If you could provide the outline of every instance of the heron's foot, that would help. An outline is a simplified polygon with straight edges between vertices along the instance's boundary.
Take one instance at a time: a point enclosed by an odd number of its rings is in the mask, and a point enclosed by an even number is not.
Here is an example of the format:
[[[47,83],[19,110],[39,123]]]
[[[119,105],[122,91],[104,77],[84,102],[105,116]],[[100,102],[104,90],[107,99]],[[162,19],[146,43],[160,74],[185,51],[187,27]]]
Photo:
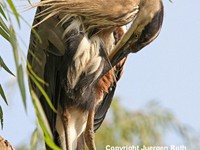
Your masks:
[[[95,135],[93,130],[89,129],[86,131],[85,132],[85,140],[87,145],[89,149],[90,150],[96,150],[95,141],[94,143],[95,140],[94,139]]]
[[[94,125],[94,109],[93,109],[89,112],[87,124],[84,136],[85,137],[85,141],[89,149],[90,150],[96,150],[95,141],[95,135],[93,127]]]

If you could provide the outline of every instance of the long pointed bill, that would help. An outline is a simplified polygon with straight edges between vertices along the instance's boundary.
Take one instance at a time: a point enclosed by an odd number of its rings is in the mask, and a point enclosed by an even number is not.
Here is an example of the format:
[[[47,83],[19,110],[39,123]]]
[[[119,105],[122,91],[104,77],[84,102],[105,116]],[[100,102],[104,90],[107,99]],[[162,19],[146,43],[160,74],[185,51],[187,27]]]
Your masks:
[[[134,51],[131,47],[131,51],[130,48],[130,46],[137,42],[137,40],[131,38],[137,28],[137,25],[133,22],[131,25],[131,26],[120,41],[117,44],[112,52],[109,56],[109,60],[110,60],[112,66],[114,66],[121,60],[129,54],[129,53]]]
[[[137,43],[138,39],[134,39],[134,33],[137,28],[137,25],[133,22],[131,25],[131,26],[122,38],[117,44],[110,55],[108,56],[107,63],[108,63],[102,72],[98,79],[99,79],[105,75],[108,71],[118,63],[125,57],[130,53],[132,52],[136,52],[137,51],[137,47],[134,47],[135,43]]]

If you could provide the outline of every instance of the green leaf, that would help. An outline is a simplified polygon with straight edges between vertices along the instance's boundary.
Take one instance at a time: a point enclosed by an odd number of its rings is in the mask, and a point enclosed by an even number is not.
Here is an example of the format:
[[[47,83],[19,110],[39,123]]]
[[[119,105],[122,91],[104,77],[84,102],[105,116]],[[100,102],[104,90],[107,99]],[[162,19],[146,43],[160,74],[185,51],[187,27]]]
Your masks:
[[[27,27],[28,25],[31,29],[31,31],[34,35],[35,37],[36,35],[36,39],[40,42],[38,43],[42,43],[41,37],[40,36],[34,28],[32,28],[32,25],[31,27],[29,22],[26,21],[28,20],[26,20],[21,16],[19,16],[21,20],[27,24]]]
[[[3,20],[1,16],[0,17],[0,35],[2,35],[6,40],[10,42],[10,39],[9,30],[7,26]]]
[[[6,33],[0,26],[0,35],[2,35],[2,37],[8,41],[9,43],[10,41],[8,33]]]
[[[43,88],[39,83],[32,75],[32,73],[31,75],[28,71],[28,75],[30,78],[34,83],[40,91],[49,105],[51,109],[55,112],[56,112],[56,110],[51,101],[49,97],[46,92],[45,92]]]
[[[9,34],[9,29],[2,18],[1,17],[0,15],[0,27],[3,28],[4,31],[8,34]]]
[[[51,137],[51,138],[53,137],[51,131],[51,130],[48,123],[46,116],[39,100],[37,96],[33,90],[30,91],[33,102],[37,115],[37,118],[40,120],[38,120],[40,124],[40,126],[44,128],[47,135]]]
[[[14,14],[19,26],[20,26],[19,14],[18,13],[12,1],[13,0],[7,0],[7,2],[9,5]]]
[[[37,127],[32,134],[31,139],[31,141],[30,150],[36,150],[37,149],[38,137],[38,132]]]
[[[0,66],[1,66],[9,73],[14,76],[15,76],[10,70],[4,62],[1,56],[0,57]]]
[[[3,111],[0,105],[0,117],[1,125],[1,129],[3,129]]]
[[[8,105],[7,100],[2,87],[0,83],[0,94],[1,96],[4,100],[7,105]]]
[[[16,36],[15,31],[12,25],[12,23],[9,27],[10,39],[10,43],[13,49],[14,58],[16,67],[17,69],[19,65],[18,47],[18,45]]]
[[[41,128],[42,128],[44,135],[45,142],[46,142],[48,146],[52,148],[54,150],[61,150],[54,142],[53,140],[53,136],[50,128],[45,114],[42,107],[40,102],[37,96],[33,90],[31,90],[31,94],[33,101],[34,106],[36,111],[37,117],[39,123]]]
[[[0,7],[0,12],[7,21],[7,18],[5,14],[3,9],[2,8],[1,4]]]
[[[49,147],[53,149],[54,150],[61,150],[61,148],[59,147],[54,143],[52,139],[45,137],[45,141]]]
[[[3,130],[3,111],[0,105],[0,117],[1,127]]]
[[[27,109],[26,100],[25,86],[24,83],[24,77],[22,65],[20,65],[19,67],[18,65],[17,72],[17,77],[19,86],[21,93],[22,98],[25,109],[26,110]]]
[[[29,4],[31,4],[31,2],[32,1],[28,0]]]
[[[33,71],[31,66],[29,62],[27,62],[27,66],[28,70],[33,77],[38,81],[40,81],[38,82],[46,85],[48,84],[43,80]],[[31,52],[31,51],[30,50],[30,52]]]

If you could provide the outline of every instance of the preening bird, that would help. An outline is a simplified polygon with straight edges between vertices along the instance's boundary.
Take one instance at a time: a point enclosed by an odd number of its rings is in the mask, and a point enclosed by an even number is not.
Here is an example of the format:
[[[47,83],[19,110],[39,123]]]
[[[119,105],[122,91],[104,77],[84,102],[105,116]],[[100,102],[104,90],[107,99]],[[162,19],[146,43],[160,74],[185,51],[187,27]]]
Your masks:
[[[55,143],[60,146],[63,150],[81,150],[85,148],[85,142],[90,150],[95,150],[94,133],[101,125],[111,104],[117,82],[120,78],[122,74],[124,64],[129,53],[133,53],[140,50],[155,39],[159,34],[163,19],[163,5],[161,0],[69,0],[43,0],[34,5],[37,9],[33,25],[34,29],[40,37],[39,39],[34,32],[31,33],[30,44],[27,58],[28,62],[28,70],[30,74],[33,74],[32,78],[29,78],[30,88],[34,91],[41,103],[45,113],[53,135]],[[33,76],[37,80],[44,89],[57,111],[56,114],[49,106],[44,95],[33,81]],[[130,29],[126,32],[125,25],[132,22]]]

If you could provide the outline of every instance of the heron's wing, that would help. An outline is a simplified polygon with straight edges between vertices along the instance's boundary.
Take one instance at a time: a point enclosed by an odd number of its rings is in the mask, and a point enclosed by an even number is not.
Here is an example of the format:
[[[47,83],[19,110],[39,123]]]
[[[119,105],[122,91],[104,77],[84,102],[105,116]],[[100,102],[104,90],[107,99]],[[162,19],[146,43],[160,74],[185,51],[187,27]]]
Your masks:
[[[59,66],[61,66],[62,63],[61,58],[64,54],[65,52],[65,47],[64,43],[65,43],[62,38],[62,35],[64,31],[64,29],[59,26],[56,26],[57,22],[58,22],[57,18],[50,18],[50,19],[34,28],[32,32],[31,33],[30,42],[27,59],[27,65],[28,71],[31,76],[35,77],[36,80],[44,90],[50,99],[55,108],[57,107],[57,103],[58,99],[56,98],[59,94],[58,77],[57,79],[58,74],[58,70]],[[39,89],[37,85],[29,78],[30,87],[35,93],[40,101],[44,111],[47,117],[47,119],[51,128],[52,132],[54,132],[55,115],[56,115],[50,107],[41,91]],[[40,19],[36,18],[35,19],[33,25],[40,21]],[[38,7],[36,14],[40,12],[42,8]],[[40,79],[37,78],[39,77]]]
[[[113,73],[115,73],[115,77],[116,79],[114,83],[110,88],[109,92],[105,94],[103,100],[99,106],[98,107],[95,113],[94,124],[94,131],[96,131],[101,125],[104,119],[111,104],[116,87],[117,83],[117,82],[121,77],[123,72],[123,68],[126,60],[126,58],[125,58],[117,64],[114,68],[115,72]]]

